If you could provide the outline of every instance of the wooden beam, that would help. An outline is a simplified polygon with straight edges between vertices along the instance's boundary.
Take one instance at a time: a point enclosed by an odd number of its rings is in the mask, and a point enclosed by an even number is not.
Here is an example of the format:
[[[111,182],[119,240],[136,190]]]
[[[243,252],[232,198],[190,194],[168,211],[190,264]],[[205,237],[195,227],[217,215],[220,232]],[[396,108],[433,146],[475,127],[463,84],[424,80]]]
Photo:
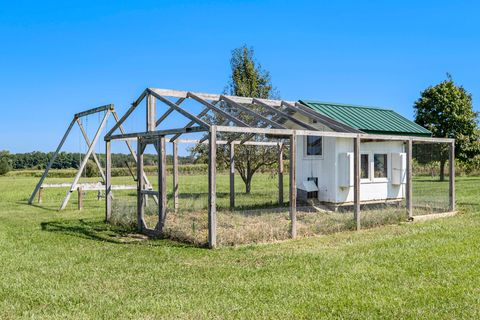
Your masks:
[[[151,132],[156,130],[156,100],[154,96],[148,92],[147,97],[147,101],[146,122],[146,130],[147,132]]]
[[[230,167],[229,166],[230,184],[230,192],[229,197],[230,195],[230,209],[233,210],[235,206],[235,162],[234,158],[235,150],[235,145],[234,143],[230,143],[229,153],[230,159],[229,163]]]
[[[244,145],[267,146],[278,146],[278,142],[270,141],[249,141],[244,143]],[[208,144],[208,140],[207,143],[197,139],[177,139],[176,142],[180,144],[180,143],[189,144],[200,144],[200,143],[204,144]],[[241,143],[237,140],[231,142],[226,140],[217,140],[217,145],[224,145],[232,143],[236,145]]]
[[[215,248],[217,244],[216,233],[216,147],[217,149],[216,140],[216,126],[211,126],[210,129],[209,145],[208,166],[208,232],[208,244],[210,248]]]
[[[141,138],[138,138],[137,143],[137,228],[139,232],[143,231],[145,225],[144,216],[144,195],[141,193],[144,189],[144,179],[142,174],[144,167],[143,154],[144,150],[144,146]]]
[[[42,176],[36,186],[28,202],[31,205],[33,202],[37,193],[42,186],[43,183],[49,171],[65,142],[70,132],[76,121],[76,118],[74,117],[69,125],[56,150],[53,154]]]
[[[172,143],[173,151],[173,175],[172,173],[173,179],[173,203],[174,211],[177,212],[179,207],[179,192],[178,161],[178,145],[176,141]]]
[[[196,117],[199,118],[199,119],[207,114],[209,110],[208,108],[204,108]],[[178,137],[182,135],[182,133],[176,133],[170,140],[170,142],[174,142]],[[193,126],[196,122],[192,120],[185,126],[185,128],[189,128]]]
[[[104,116],[97,130],[90,146],[87,151],[74,179],[70,189],[67,193],[61,206],[60,210],[66,209],[65,208],[69,200],[72,193],[76,188],[76,186],[80,178],[84,168],[85,167],[90,156],[93,151],[94,147],[96,144],[105,125],[111,111],[107,111]]]
[[[162,123],[174,110],[173,108],[169,108],[156,122],[156,127]],[[175,104],[178,106],[186,99],[184,98],[179,98]]]
[[[455,196],[456,198],[455,191],[455,143],[453,142],[449,144],[449,205],[450,211],[455,211],[456,206],[455,203]]]
[[[203,132],[208,131],[208,128],[197,126],[193,127],[187,128],[177,128],[173,129],[159,130],[152,132],[147,132],[131,133],[118,135],[114,135],[109,137],[105,137],[105,140],[134,140],[138,138],[151,139],[156,139],[160,136],[164,136],[179,133],[188,133]]]
[[[199,125],[200,126],[206,128],[210,127],[210,125],[204,121],[193,115],[169,100],[157,94],[153,91],[149,91],[150,95],[151,94],[161,101],[177,111],[178,112],[187,118],[193,121]]]
[[[202,104],[211,110],[221,115],[225,118],[231,121],[241,127],[248,127],[249,125],[243,121],[228,113],[220,108],[217,107],[213,104],[192,93],[188,92],[188,97],[193,99]],[[221,98],[219,96],[217,100]]]
[[[99,170],[103,181],[105,182],[105,175],[100,162],[95,152],[96,151],[92,151],[92,156]],[[90,147],[91,144],[87,134],[80,119],[77,119],[77,123],[80,128],[81,131],[87,145],[87,147]]]
[[[159,224],[155,231],[160,235],[163,235],[164,227],[166,222],[167,206],[167,197],[166,174],[167,176],[166,169],[167,166],[166,161],[166,157],[165,136],[160,136],[158,139],[158,183],[159,201],[158,212]]]
[[[44,189],[42,186],[39,190],[38,195],[38,202],[39,204],[42,203],[43,199],[43,193]]]
[[[412,156],[413,152],[412,143],[412,139],[408,139],[410,140],[407,140],[406,149],[406,158],[407,156],[406,163],[406,207],[408,216],[408,220],[411,221],[413,220],[413,212],[412,189],[413,163]]]
[[[113,135],[113,134],[123,123],[137,107],[145,97],[147,93],[147,90],[144,90],[137,100],[133,102],[131,106],[127,111],[105,136],[105,139]]]
[[[361,168],[360,153],[361,139],[358,137],[353,139],[354,147],[354,184],[353,188],[354,194],[354,218],[356,225],[357,231],[361,229],[361,222],[360,203],[361,199],[360,198],[360,187],[361,189],[360,182]]]
[[[278,144],[278,184],[279,192],[278,196],[280,205],[283,205],[284,201],[283,193],[284,193],[283,187],[283,183],[284,177],[283,179],[284,169],[283,157],[284,151],[284,147],[283,143],[279,143],[281,144]]]
[[[241,110],[246,113],[250,114],[256,121],[260,121],[270,125],[275,128],[280,129],[286,129],[284,126],[276,122],[271,120],[264,116],[246,107],[241,104],[236,102],[229,98],[221,94],[220,99],[223,101],[236,108]]]
[[[111,170],[112,162],[111,147],[111,143],[110,141],[106,141],[106,168],[105,191],[105,222],[108,223],[110,222],[112,210],[111,186]]]
[[[346,138],[354,138],[359,137],[362,139],[375,139],[381,141],[402,141],[411,140],[415,142],[445,143],[450,143],[455,141],[454,139],[444,138],[416,137],[412,136],[392,135],[365,134],[361,134],[345,132],[319,131],[305,130],[296,129],[298,130],[267,128],[254,128],[256,127],[243,128],[227,126],[217,126],[217,132],[247,133],[263,134],[267,134],[279,136],[290,136],[294,131],[296,135],[307,136],[337,137]]]
[[[258,99],[254,98],[253,101],[254,104],[260,105],[266,109],[271,111],[275,113],[280,117],[289,120],[294,123],[308,130],[316,130],[318,129],[314,127],[309,124],[294,117],[282,111],[277,108],[273,107],[262,101]]]
[[[87,116],[91,114],[97,113],[109,110],[109,111],[113,111],[114,110],[114,106],[113,104],[110,104],[102,106],[95,108],[94,108],[78,113],[74,115],[74,118],[77,119],[82,117]]]
[[[289,153],[290,169],[289,192],[290,218],[291,222],[290,227],[290,234],[292,238],[296,238],[297,234],[296,217],[296,205],[297,197],[296,174],[296,151],[297,137],[294,133],[290,137],[290,155]]]
[[[78,196],[77,209],[80,210],[84,209],[83,208],[83,192],[84,194],[82,187],[80,186],[77,188]]]

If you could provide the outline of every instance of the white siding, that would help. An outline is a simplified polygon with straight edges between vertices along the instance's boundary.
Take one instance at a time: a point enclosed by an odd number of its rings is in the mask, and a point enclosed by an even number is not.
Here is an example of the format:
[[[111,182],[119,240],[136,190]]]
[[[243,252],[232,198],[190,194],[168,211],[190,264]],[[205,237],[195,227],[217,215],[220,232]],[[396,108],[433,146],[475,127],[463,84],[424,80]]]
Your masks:
[[[353,153],[353,139],[327,137],[323,138],[323,155],[319,157],[306,156],[305,151],[305,138],[299,136],[297,150],[297,176],[298,186],[309,177],[318,177],[319,193],[319,200],[325,202],[338,203],[353,202],[353,186],[344,186],[340,179],[344,178],[345,170],[351,170],[353,167],[353,157],[348,157],[348,161],[342,163],[338,160],[344,155]],[[402,142],[398,141],[386,141],[382,142],[366,142],[361,144],[360,152],[369,154],[370,170],[370,179],[362,179],[360,193],[361,201],[381,200],[403,198],[404,196],[404,181],[400,184],[392,185],[392,153],[398,154],[404,152],[404,147]],[[380,154],[387,154],[387,178],[373,178],[373,155],[377,153]],[[348,163],[349,169],[343,168]],[[405,161],[405,157],[401,157],[401,161]],[[401,164],[405,169],[405,163]]]

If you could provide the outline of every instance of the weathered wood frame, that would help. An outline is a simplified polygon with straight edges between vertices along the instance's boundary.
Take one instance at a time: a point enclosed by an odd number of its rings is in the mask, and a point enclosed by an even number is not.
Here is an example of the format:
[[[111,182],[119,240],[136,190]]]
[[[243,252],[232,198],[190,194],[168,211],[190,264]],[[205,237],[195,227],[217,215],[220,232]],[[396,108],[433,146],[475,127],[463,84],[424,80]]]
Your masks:
[[[407,143],[407,190],[406,194],[408,216],[412,218],[411,202],[412,198],[411,189],[411,144],[416,142],[431,143],[446,143],[450,145],[450,181],[449,188],[450,210],[455,210],[454,139],[393,135],[368,134],[339,122],[314,112],[299,102],[241,97],[163,89],[150,88],[145,90],[116,125],[105,137],[107,144],[107,154],[109,150],[108,143],[113,140],[130,140],[147,141],[154,139],[163,139],[167,136],[174,136],[170,140],[174,145],[174,204],[174,209],[178,209],[178,158],[177,143],[205,143],[209,145],[208,176],[208,244],[211,249],[217,246],[216,237],[216,145],[230,145],[230,205],[233,209],[235,205],[234,172],[234,157],[236,144],[264,146],[278,146],[279,203],[283,203],[283,148],[289,141],[290,163],[289,208],[291,224],[290,228],[291,238],[296,237],[296,145],[298,136],[313,136],[350,138],[354,143],[354,217],[357,229],[361,230],[360,193],[360,149],[362,140],[402,141]],[[154,121],[155,113],[152,106],[147,113],[149,118],[146,132],[113,134],[146,96],[148,99],[147,107],[154,104],[152,97],[156,98],[169,107],[158,120]],[[152,126],[152,122],[157,126],[165,120],[173,111],[177,111],[191,121],[183,128],[173,128],[158,130]],[[261,127],[246,123],[214,105],[222,100],[234,109],[249,113],[257,123],[264,123]],[[294,112],[313,119],[335,131],[316,130],[310,125],[293,117],[287,112]],[[203,105],[204,109],[196,116],[179,106],[186,99],[191,99]],[[201,118],[209,112],[220,114],[225,120],[222,125],[207,123]],[[141,219],[143,195],[156,193],[142,189],[141,181],[138,183],[139,223],[142,223]],[[198,140],[186,140],[178,139],[183,133],[208,132],[205,136]],[[287,129],[276,121],[280,119],[290,121],[304,129]],[[248,141],[256,135],[277,137],[280,141]],[[218,133],[234,133],[237,140],[217,140]],[[266,112],[262,115],[242,105],[245,104],[263,106]],[[180,99],[175,103],[171,102],[167,97]],[[158,194],[162,194],[166,190],[159,190]],[[247,138],[237,139],[246,134]],[[138,154],[139,160],[144,155]],[[137,151],[143,153],[144,148]]]

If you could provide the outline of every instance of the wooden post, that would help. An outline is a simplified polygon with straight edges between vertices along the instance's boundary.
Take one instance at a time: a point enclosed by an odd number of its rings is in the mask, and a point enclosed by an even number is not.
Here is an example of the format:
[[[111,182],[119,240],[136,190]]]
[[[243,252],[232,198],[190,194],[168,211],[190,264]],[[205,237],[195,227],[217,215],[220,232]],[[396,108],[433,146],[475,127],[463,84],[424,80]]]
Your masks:
[[[278,196],[280,205],[283,205],[284,201],[283,179],[284,168],[283,159],[284,147],[283,143],[280,143],[278,149],[278,184],[279,192]]]
[[[173,203],[174,211],[177,212],[179,207],[179,187],[178,166],[178,146],[177,142],[173,142],[172,144],[173,148],[173,178]]]
[[[217,149],[216,140],[216,126],[211,126],[209,134],[209,146],[208,169],[208,192],[209,190],[208,199],[208,243],[210,248],[216,248],[216,147]]]
[[[137,141],[137,228],[139,232],[142,232],[144,224],[144,198],[142,192],[144,188],[144,184],[143,169],[144,165],[143,164],[143,156],[144,146],[141,138],[138,138]]]
[[[39,190],[38,195],[38,202],[39,204],[42,203],[43,199],[43,193],[44,189],[42,186]]]
[[[354,219],[356,223],[356,229],[359,230],[361,229],[361,223],[360,202],[360,173],[361,169],[360,156],[360,151],[361,139],[357,136],[354,140]]]
[[[147,132],[151,132],[156,130],[156,97],[151,94],[147,94],[147,117],[146,122]]]
[[[105,180],[105,207],[105,222],[109,224],[111,216],[112,209],[111,186],[111,167],[112,163],[111,152],[111,141],[106,141],[106,149]]]
[[[455,211],[456,208],[455,203],[455,142],[452,142],[449,146],[449,207],[450,211]]]
[[[165,136],[159,136],[157,143],[158,143],[158,182],[159,202],[158,207],[159,227],[158,232],[162,235],[166,220],[167,206],[167,199],[166,176],[166,155],[165,140]]]
[[[411,221],[413,220],[413,212],[412,191],[412,172],[413,168],[412,161],[412,148],[413,150],[412,144],[413,144],[411,139],[407,141],[406,160],[406,196],[406,207],[408,216],[408,220]]]
[[[83,189],[80,185],[77,190],[78,194],[78,201],[77,206],[78,204],[78,210],[82,210],[83,206]]]
[[[30,198],[29,199],[28,204],[32,204],[35,198],[36,194],[40,189],[52,165],[59,153],[69,134],[74,124],[75,124],[76,118],[74,118],[71,122],[66,131],[63,137],[56,150],[52,156],[42,176],[36,186]]]
[[[232,141],[230,144],[230,209],[234,209],[235,205],[235,166],[234,161],[235,145]]]
[[[290,136],[290,171],[289,188],[290,216],[291,221],[290,230],[291,238],[295,238],[297,234],[296,221],[296,202],[297,198],[296,179],[296,144],[297,138],[295,133]]]
[[[66,209],[65,208],[69,200],[72,193],[76,188],[76,186],[80,178],[85,166],[90,156],[93,151],[96,144],[105,125],[111,111],[107,111],[104,116],[100,125],[97,130],[93,139],[78,170],[70,189],[67,193],[61,206],[60,210]]]

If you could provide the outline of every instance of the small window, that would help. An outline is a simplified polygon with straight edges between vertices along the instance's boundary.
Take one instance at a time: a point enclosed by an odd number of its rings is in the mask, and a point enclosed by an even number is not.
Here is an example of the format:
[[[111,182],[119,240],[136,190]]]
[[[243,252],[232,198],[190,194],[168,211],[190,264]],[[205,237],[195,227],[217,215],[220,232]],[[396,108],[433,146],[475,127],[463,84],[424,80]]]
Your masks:
[[[322,137],[314,136],[307,136],[306,139],[306,155],[309,156],[321,156],[322,154]]]
[[[374,177],[377,178],[386,178],[387,176],[387,154],[375,154],[374,157]]]
[[[369,155],[367,154],[361,154],[361,179],[369,179]]]

